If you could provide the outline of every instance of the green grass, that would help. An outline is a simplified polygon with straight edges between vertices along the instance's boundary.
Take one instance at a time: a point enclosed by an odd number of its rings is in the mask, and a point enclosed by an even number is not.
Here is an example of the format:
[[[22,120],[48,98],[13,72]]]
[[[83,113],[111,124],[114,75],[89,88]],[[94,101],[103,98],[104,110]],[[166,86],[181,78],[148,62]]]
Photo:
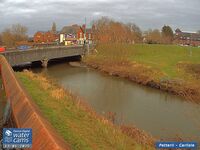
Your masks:
[[[104,56],[108,56],[112,57],[117,56],[120,60],[124,57],[131,61],[135,61],[152,67],[153,68],[158,69],[168,77],[171,78],[176,77],[180,77],[183,75],[178,72],[176,67],[177,63],[181,62],[194,63],[200,63],[200,48],[194,47],[184,47],[175,45],[171,45],[147,44],[133,44],[135,45],[127,44],[102,44],[104,45],[99,45],[97,48],[99,57]],[[192,52],[192,56],[190,52],[190,50]]]
[[[200,48],[188,47],[184,47],[173,45],[134,45],[133,48],[135,52],[135,55],[131,56],[130,58],[139,62],[144,63],[148,65],[152,66],[159,69],[167,75],[167,76],[172,77],[176,77],[179,75],[176,68],[177,63],[181,62],[200,63]],[[190,50],[192,51],[192,55],[190,55]]]
[[[84,109],[75,102],[73,97],[67,94],[61,99],[55,99],[51,94],[52,91],[58,88],[52,85],[45,90],[41,85],[42,82],[47,82],[41,80],[38,78],[31,78],[25,73],[16,73],[19,79],[20,79],[28,93],[33,99],[33,100],[38,106],[43,114],[49,121],[52,125],[65,140],[71,145],[72,149],[77,150],[83,150],[100,149],[105,150],[118,149],[116,150],[142,149],[142,146],[136,143],[133,139],[122,133],[120,129],[111,125],[111,124],[103,122],[100,118],[93,115],[88,111]]]

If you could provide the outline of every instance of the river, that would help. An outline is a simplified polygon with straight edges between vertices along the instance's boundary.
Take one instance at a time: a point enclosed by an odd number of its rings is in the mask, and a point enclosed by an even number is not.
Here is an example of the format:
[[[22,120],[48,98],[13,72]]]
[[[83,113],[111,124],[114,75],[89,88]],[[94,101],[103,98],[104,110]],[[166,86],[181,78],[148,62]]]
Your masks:
[[[149,133],[153,136],[157,138],[168,139],[176,138],[177,136],[181,137],[186,140],[193,140],[200,141],[200,114],[200,105],[188,102],[180,98],[164,92],[154,89],[136,84],[125,79],[110,76],[99,72],[91,68],[75,67],[70,66],[67,62],[54,65],[49,65],[47,69],[37,68],[32,70],[35,72],[42,72],[51,77],[57,80],[58,83],[64,87],[71,90],[75,94],[79,95],[81,97],[95,109],[98,113],[103,114],[110,112],[116,113],[118,123],[123,123],[135,126]]]

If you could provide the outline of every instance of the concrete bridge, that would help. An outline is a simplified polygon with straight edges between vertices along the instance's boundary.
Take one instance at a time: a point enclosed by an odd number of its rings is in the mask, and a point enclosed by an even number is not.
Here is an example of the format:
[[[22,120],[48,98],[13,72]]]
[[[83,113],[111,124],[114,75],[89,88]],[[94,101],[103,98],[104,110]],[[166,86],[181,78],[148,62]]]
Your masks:
[[[76,45],[78,46],[57,46],[53,47],[37,48],[25,50],[21,51],[23,50],[7,51],[2,53],[5,57],[11,66],[14,66],[26,63],[28,62],[41,61],[43,67],[47,67],[48,61],[51,59],[68,57],[75,56],[79,56],[84,55],[86,51],[86,47],[81,45]]]

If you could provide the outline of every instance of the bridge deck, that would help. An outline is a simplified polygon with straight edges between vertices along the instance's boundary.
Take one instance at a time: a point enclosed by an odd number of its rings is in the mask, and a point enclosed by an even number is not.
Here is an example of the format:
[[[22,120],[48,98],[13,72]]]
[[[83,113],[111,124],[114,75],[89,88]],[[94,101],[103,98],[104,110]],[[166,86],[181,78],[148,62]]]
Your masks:
[[[77,45],[75,46],[67,46],[51,47],[41,48],[25,50],[21,51],[22,50],[8,51],[7,51],[1,54],[5,56],[5,57],[11,66],[14,66],[22,64],[28,62],[41,61],[45,59],[49,60],[51,59],[67,57],[83,55],[85,52],[85,50],[83,46],[81,45]]]

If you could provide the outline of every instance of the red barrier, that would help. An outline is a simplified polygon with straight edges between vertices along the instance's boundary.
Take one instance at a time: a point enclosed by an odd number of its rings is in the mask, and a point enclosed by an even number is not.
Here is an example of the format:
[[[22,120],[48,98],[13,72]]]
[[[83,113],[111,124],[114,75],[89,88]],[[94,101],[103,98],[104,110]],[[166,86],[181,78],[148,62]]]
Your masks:
[[[5,51],[5,47],[0,47],[0,52],[4,52]]]
[[[9,100],[11,104],[12,114],[13,120],[17,128],[32,128],[33,135],[32,139],[33,141],[33,145],[32,149],[35,150],[66,150],[70,149],[69,145],[61,138],[47,121],[42,115],[37,107],[28,95],[23,88],[23,87],[17,79],[14,74],[14,72],[4,57],[5,56],[0,56],[1,73],[4,87],[5,89],[7,99]]]

